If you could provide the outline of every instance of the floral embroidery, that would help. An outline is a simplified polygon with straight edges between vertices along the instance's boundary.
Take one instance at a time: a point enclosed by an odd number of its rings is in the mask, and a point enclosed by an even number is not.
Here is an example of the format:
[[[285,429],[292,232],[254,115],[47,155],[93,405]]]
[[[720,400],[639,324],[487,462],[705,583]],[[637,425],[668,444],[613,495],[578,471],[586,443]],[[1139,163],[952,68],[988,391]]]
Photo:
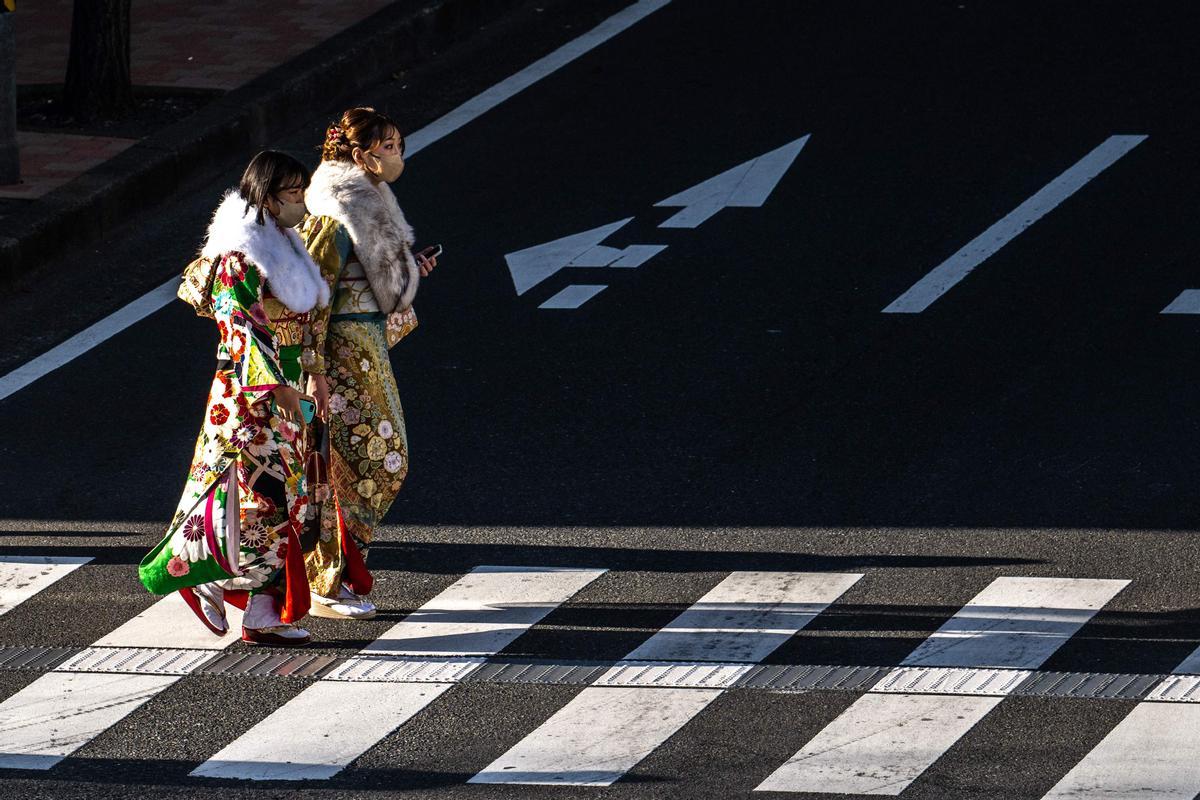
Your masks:
[[[329,435],[330,439],[329,481],[336,503],[324,503],[321,512],[321,529],[315,549],[305,556],[310,587],[318,594],[333,595],[341,583],[345,560],[341,552],[344,534],[365,558],[375,531],[401,487],[408,459],[402,408],[388,356],[388,336],[382,319],[350,319],[340,315],[379,310],[364,280],[350,288],[344,283],[337,287],[328,310],[314,312],[314,343],[319,349],[330,391]],[[339,274],[348,274],[347,259],[352,246],[342,227],[327,218],[310,217],[300,228],[300,233],[326,279],[332,283]],[[326,330],[319,323],[331,319]],[[356,307],[363,302],[372,307]]]
[[[226,579],[226,588],[256,591],[276,581],[281,563],[263,554],[274,553],[306,510],[303,449],[295,444],[297,427],[280,423],[271,410],[271,395],[258,387],[282,383],[286,374],[277,351],[276,325],[269,317],[273,306],[263,303],[256,266],[235,255],[222,259],[212,286],[220,357],[225,360],[212,381],[202,427],[188,471],[188,481],[163,545],[140,569],[145,584],[154,591],[171,591],[219,576],[227,563],[239,574]],[[240,505],[240,552],[224,552],[229,541],[225,507],[235,491]]]
[[[224,404],[221,404],[211,406],[209,419],[212,424],[219,427],[224,425],[228,420],[230,416],[230,411]]]
[[[230,444],[239,449],[243,449],[249,447],[255,440],[260,430],[258,426],[251,423],[247,423],[235,430],[230,438]]]
[[[204,518],[200,515],[193,515],[186,520],[183,527],[183,535],[185,539],[192,542],[199,541],[204,535]]]
[[[244,332],[234,327],[230,334],[227,347],[230,358],[235,361],[241,361],[245,353],[247,340]]]
[[[280,420],[278,426],[279,432],[286,442],[295,442],[298,436],[299,430],[297,426],[285,420]]]
[[[244,545],[252,548],[257,548],[265,544],[267,540],[268,534],[267,528],[261,523],[256,522],[246,526],[241,532],[242,540]]]

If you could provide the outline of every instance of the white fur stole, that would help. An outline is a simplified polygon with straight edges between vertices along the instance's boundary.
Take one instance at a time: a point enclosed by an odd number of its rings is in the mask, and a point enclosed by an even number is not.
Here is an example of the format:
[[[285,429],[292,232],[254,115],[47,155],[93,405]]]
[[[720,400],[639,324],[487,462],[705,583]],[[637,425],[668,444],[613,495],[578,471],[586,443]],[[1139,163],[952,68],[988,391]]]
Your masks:
[[[327,306],[329,301],[329,289],[318,268],[305,248],[297,232],[291,229],[281,229],[265,211],[265,224],[257,224],[255,208],[246,209],[246,202],[231,188],[225,194],[213,216],[201,253],[203,257],[214,259],[229,252],[241,252],[255,265],[273,295],[292,312],[305,313],[317,306]]]

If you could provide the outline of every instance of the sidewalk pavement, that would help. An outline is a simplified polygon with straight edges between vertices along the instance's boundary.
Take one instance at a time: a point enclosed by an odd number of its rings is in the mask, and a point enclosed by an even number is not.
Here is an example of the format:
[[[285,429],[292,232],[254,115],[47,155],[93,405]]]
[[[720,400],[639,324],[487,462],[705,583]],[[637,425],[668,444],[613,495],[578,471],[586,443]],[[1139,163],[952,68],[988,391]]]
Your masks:
[[[175,0],[132,0],[131,65],[134,86],[220,93],[197,113],[139,139],[54,132],[18,131],[22,184],[0,186],[0,256],[0,285],[14,280],[63,248],[98,237],[137,210],[151,206],[184,182],[214,168],[227,153],[261,145],[316,106],[330,104],[383,75],[417,64],[425,55],[493,20],[517,4],[516,0],[298,0],[284,5],[251,0],[214,0],[204,3]],[[16,4],[17,86],[31,87],[61,84],[65,78],[73,0],[37,0]]]
[[[272,69],[391,4],[391,0],[340,0],[334,3],[311,0],[295,0],[283,14],[277,5],[244,0],[204,4],[179,0],[133,0],[131,22],[131,68],[133,85],[229,91]],[[87,135],[22,131],[19,136],[22,183],[0,186],[0,198],[36,199],[134,144],[136,139]],[[20,4],[14,17],[16,38],[16,78],[18,86],[61,85],[66,75],[73,0],[40,0]]]

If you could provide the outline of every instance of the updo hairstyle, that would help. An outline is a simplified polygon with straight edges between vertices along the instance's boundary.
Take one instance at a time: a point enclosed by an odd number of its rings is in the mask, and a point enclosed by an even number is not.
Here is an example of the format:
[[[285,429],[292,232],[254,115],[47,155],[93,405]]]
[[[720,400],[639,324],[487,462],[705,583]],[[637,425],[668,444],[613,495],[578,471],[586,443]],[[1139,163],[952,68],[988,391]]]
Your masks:
[[[349,162],[353,160],[352,153],[355,147],[366,152],[387,138],[393,130],[400,134],[400,126],[388,116],[370,107],[355,107],[344,112],[339,120],[328,127],[322,149],[321,161],[338,161]],[[401,156],[404,151],[404,140],[401,136]]]

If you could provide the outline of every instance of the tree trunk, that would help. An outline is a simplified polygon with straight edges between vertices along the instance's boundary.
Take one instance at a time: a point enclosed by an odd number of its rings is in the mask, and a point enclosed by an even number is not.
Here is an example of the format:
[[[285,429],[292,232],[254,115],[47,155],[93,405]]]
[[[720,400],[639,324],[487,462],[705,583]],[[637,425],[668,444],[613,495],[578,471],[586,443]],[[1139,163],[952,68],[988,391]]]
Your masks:
[[[65,108],[78,120],[85,122],[100,118],[118,118],[133,110],[133,99],[130,66],[130,0],[74,0],[69,58],[64,93]]]

